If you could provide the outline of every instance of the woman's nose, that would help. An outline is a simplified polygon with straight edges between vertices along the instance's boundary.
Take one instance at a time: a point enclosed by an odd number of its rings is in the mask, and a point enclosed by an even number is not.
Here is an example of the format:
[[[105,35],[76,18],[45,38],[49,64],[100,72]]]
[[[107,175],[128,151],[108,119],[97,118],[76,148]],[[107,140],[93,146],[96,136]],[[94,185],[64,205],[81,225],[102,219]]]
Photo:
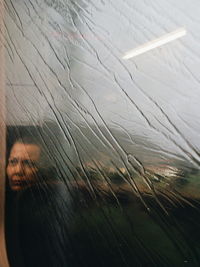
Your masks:
[[[20,175],[23,175],[24,170],[23,169],[22,163],[20,162],[19,161],[15,167],[15,172]]]

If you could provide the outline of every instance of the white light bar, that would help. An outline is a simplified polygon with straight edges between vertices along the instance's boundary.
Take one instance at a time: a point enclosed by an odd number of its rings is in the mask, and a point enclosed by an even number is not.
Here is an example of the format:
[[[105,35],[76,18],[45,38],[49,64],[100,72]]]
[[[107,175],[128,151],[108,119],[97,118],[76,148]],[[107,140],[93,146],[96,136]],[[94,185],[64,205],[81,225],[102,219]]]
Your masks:
[[[162,37],[156,39],[152,41],[148,42],[147,43],[127,52],[123,57],[123,59],[129,59],[136,56],[141,54],[158,47],[170,42],[179,38],[185,35],[186,35],[186,29],[184,28],[179,28],[177,30],[162,36]]]

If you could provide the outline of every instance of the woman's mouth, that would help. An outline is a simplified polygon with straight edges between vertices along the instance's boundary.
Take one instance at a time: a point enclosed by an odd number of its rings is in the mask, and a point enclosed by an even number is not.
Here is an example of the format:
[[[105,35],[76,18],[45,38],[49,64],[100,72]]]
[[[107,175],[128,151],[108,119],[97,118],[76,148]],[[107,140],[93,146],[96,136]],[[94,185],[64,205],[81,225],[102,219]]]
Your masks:
[[[10,181],[10,186],[12,190],[16,191],[21,189],[27,186],[28,185],[28,181],[26,180],[15,179]]]

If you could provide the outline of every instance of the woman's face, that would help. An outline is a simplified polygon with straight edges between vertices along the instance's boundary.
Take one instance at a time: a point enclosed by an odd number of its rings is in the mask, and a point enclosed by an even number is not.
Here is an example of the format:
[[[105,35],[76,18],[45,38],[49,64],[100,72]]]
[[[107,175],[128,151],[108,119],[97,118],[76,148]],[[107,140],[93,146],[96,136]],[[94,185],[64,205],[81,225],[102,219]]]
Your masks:
[[[15,143],[12,148],[10,154],[7,167],[7,175],[9,180],[9,184],[12,190],[14,191],[18,191],[29,185],[33,184],[36,181],[38,168],[36,166],[39,160],[40,156],[40,147],[37,145],[31,144]]]

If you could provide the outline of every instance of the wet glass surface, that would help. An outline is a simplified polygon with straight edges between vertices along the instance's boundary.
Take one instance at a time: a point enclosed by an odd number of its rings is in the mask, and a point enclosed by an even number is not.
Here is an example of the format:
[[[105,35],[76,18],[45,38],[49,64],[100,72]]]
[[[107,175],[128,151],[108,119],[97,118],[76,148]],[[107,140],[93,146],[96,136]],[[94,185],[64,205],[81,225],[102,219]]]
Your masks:
[[[199,178],[200,149],[199,134],[199,101],[200,97],[199,82],[199,19],[200,5],[197,0],[158,0],[151,1],[113,0],[106,1],[74,0],[7,0],[5,4],[5,32],[6,72],[7,142],[6,231],[8,256],[12,266],[186,266],[199,266],[200,259],[199,212],[200,185]],[[181,38],[129,59],[123,59],[126,52],[183,27],[187,33]]]

